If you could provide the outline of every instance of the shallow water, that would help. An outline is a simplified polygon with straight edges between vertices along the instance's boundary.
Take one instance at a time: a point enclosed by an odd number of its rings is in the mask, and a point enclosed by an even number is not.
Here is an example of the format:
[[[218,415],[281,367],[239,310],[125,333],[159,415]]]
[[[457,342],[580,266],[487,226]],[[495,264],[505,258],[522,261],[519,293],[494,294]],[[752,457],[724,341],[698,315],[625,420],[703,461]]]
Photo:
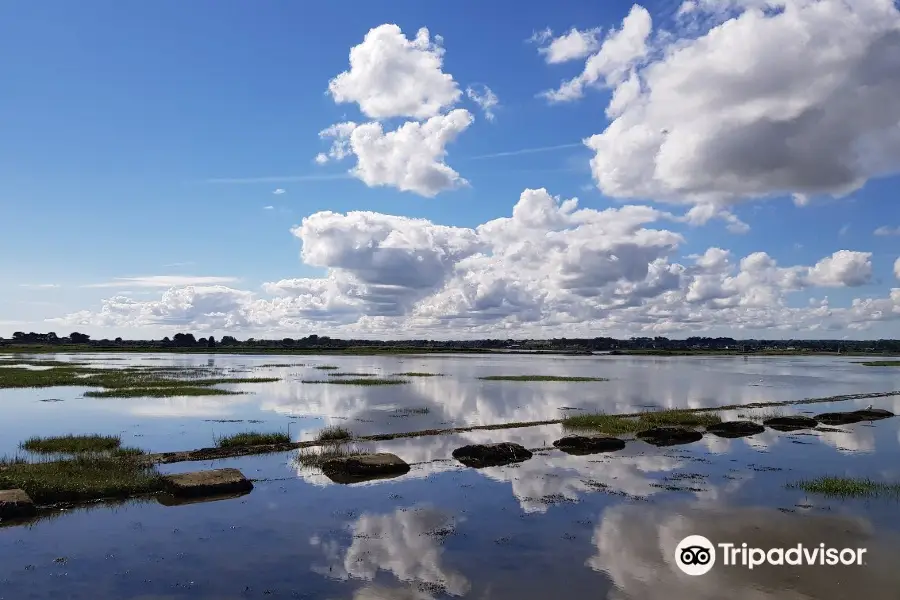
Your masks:
[[[40,359],[75,360],[112,368],[130,365],[214,367],[233,377],[282,377],[278,382],[223,386],[249,395],[169,398],[83,398],[84,388],[0,389],[4,411],[0,427],[0,455],[14,453],[20,440],[33,435],[98,432],[122,434],[123,443],[156,452],[212,446],[216,437],[252,429],[288,431],[295,440],[312,438],[325,425],[340,424],[361,435],[459,426],[556,419],[575,409],[617,413],[662,408],[714,406],[900,390],[900,369],[867,367],[857,364],[862,358],[807,357],[759,358],[742,357],[510,356],[324,356],[308,357],[221,355],[126,354],[112,355],[39,356]],[[313,368],[324,365],[338,366],[340,371],[387,375],[411,371],[441,373],[440,377],[410,378],[406,385],[367,387],[300,383],[304,380],[328,380],[328,372]],[[479,381],[478,376],[532,374],[606,377],[606,382],[529,382]],[[900,412],[900,396],[876,401],[878,406]],[[288,363],[306,366],[266,367],[262,365]],[[859,400],[860,409],[871,401]]]
[[[167,507],[154,501],[67,511],[29,524],[0,528],[0,599],[227,599],[266,598],[420,600],[448,597],[502,600],[568,597],[619,600],[718,600],[726,595],[737,600],[789,600],[896,599],[900,583],[900,501],[893,499],[838,500],[787,488],[791,481],[828,474],[900,481],[900,418],[843,426],[837,431],[766,432],[733,441],[706,435],[700,443],[662,448],[632,440],[621,452],[573,457],[550,446],[563,432],[557,425],[392,440],[361,445],[369,450],[393,452],[412,464],[411,472],[398,478],[352,485],[335,484],[317,470],[295,467],[290,453],[162,466],[163,471],[178,472],[233,466],[255,481],[254,491],[240,498]],[[360,433],[423,428],[448,420],[454,424],[554,418],[562,405],[624,412],[652,404],[665,407],[728,404],[900,389],[900,371],[863,367],[838,359],[679,359],[503,357],[486,359],[439,357],[303,357],[302,362],[335,365],[360,372],[425,370],[447,374],[394,387],[305,386],[296,381],[321,372],[284,368],[288,381],[247,386],[258,393],[249,396],[152,400],[79,398],[73,390],[39,390],[39,397],[65,397],[65,402],[41,403],[21,392],[1,391],[14,426],[3,420],[0,441],[11,447],[26,433],[127,430],[126,443],[162,450],[209,445],[210,435],[248,427],[247,423],[209,423],[203,419],[263,419],[258,428],[273,429],[291,421],[294,438],[305,437],[326,423],[344,423]],[[687,577],[674,567],[674,546],[688,534],[769,548],[794,545],[868,548],[864,567],[717,567],[702,577]],[[465,468],[451,458],[452,450],[467,443],[513,441],[535,450],[534,458],[519,464],[478,470]],[[614,381],[584,384],[480,382],[476,376],[497,373],[598,374]],[[900,412],[897,397],[784,407],[785,412],[846,410],[870,404]],[[238,369],[282,359],[215,356],[215,365]],[[395,418],[393,408],[426,406],[427,414]]]

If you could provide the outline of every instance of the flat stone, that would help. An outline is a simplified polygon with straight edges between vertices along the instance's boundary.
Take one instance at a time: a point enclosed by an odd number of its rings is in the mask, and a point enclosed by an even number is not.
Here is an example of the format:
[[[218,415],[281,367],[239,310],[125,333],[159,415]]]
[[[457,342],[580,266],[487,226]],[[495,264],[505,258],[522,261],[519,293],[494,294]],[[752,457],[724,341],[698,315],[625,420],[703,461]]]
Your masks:
[[[706,428],[708,432],[723,438],[736,438],[745,437],[762,433],[765,429],[765,427],[757,423],[750,421],[729,421],[712,425]]]
[[[26,492],[20,489],[13,489],[9,490],[0,490],[0,520],[26,518],[36,515],[36,508],[33,502]]]
[[[396,477],[410,472],[410,466],[396,455],[389,453],[376,453],[366,455],[332,458],[323,462],[321,468],[324,474],[334,482],[346,484]]]
[[[816,419],[804,416],[795,415],[793,416],[776,417],[763,421],[764,425],[772,428],[778,431],[792,431],[817,427],[818,423]]]
[[[702,432],[683,427],[660,427],[654,428],[637,433],[636,437],[641,440],[656,446],[668,446],[693,443],[701,440],[703,436]]]
[[[567,436],[553,442],[554,446],[562,451],[572,455],[587,455],[620,450],[624,448],[627,443],[623,440],[615,437],[599,436],[579,436]]]
[[[499,466],[526,461],[533,456],[531,452],[519,444],[504,442],[503,443],[467,445],[453,451],[452,456],[467,467],[480,468],[494,466]]]
[[[253,485],[238,469],[230,468],[219,469],[170,475],[164,477],[166,489],[171,495],[179,497],[191,497],[214,496],[244,492],[248,492],[253,489]]]
[[[819,414],[814,417],[817,421],[826,425],[837,425],[857,423],[863,420],[863,417],[859,414],[855,412],[832,412]]]
[[[863,410],[854,411],[854,413],[860,416],[860,419],[865,421],[878,420],[895,416],[894,412],[882,409],[861,409]]]

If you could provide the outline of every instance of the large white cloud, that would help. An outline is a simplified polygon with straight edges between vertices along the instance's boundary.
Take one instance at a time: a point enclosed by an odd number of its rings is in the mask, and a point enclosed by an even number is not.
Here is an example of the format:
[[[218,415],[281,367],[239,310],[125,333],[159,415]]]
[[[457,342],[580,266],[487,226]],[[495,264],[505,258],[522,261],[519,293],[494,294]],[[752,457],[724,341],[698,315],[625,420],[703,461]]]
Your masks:
[[[359,124],[347,122],[332,126],[321,132],[320,137],[335,139],[327,155],[320,154],[316,162],[324,163],[331,159],[340,160],[351,155],[356,157],[357,163],[350,173],[371,187],[391,186],[403,191],[411,191],[427,197],[432,197],[441,192],[467,185],[466,180],[444,162],[447,146],[472,124],[473,118],[470,112],[464,109],[456,109],[444,115],[435,116],[423,122],[408,121],[395,130],[386,132],[378,121]]]
[[[408,39],[396,24],[384,24],[370,30],[362,42],[350,50],[350,70],[343,72],[330,81],[328,89],[337,103],[355,102],[366,116],[375,119],[395,117],[429,118],[437,115],[446,107],[453,105],[461,97],[461,91],[451,75],[442,71],[444,50],[439,35],[433,41],[427,28],[420,28],[413,40]]]
[[[581,30],[573,28],[566,33],[554,38],[549,30],[542,32],[535,37],[533,41],[550,42],[539,48],[538,52],[544,56],[545,61],[549,64],[555,64],[583,58],[595,52],[599,47],[600,28]]]
[[[442,71],[444,50],[440,36],[431,39],[427,28],[420,29],[413,40],[408,40],[397,25],[383,24],[370,30],[361,43],[350,50],[350,70],[337,75],[329,84],[329,91],[336,103],[357,103],[363,115],[376,120],[363,123],[348,121],[331,125],[319,133],[320,138],[333,141],[330,149],[316,156],[315,160],[319,165],[354,157],[357,163],[349,173],[370,187],[387,186],[429,197],[466,185],[467,181],[445,163],[446,147],[473,123],[474,117],[468,110],[454,107],[463,94],[453,76]],[[467,97],[483,109],[488,120],[492,120],[499,99],[485,84],[466,89]],[[384,120],[399,117],[411,119],[392,130],[386,130]]]
[[[590,337],[599,335],[674,334],[722,330],[754,336],[864,329],[875,323],[900,322],[900,287],[881,298],[857,298],[847,308],[833,307],[826,296],[799,308],[789,301],[793,293],[818,289],[855,287],[872,281],[872,253],[840,250],[810,266],[783,266],[765,252],[755,252],[737,260],[726,249],[710,248],[700,255],[679,259],[679,251],[686,241],[683,234],[667,228],[684,219],[643,205],[603,209],[579,209],[577,199],[562,200],[541,189],[524,191],[509,217],[491,220],[475,228],[441,226],[430,221],[368,212],[314,213],[292,231],[303,243],[302,259],[309,265],[327,269],[325,277],[280,280],[262,286],[268,297],[220,286],[172,288],[154,302],[118,297],[105,301],[99,312],[81,311],[58,320],[72,325],[122,327],[169,326],[290,332],[327,329],[335,334],[367,336],[490,336],[515,328],[515,337],[559,335],[569,337]]]
[[[607,35],[599,51],[587,60],[583,73],[547,95],[556,101],[579,99],[589,86],[603,86],[613,91],[606,112],[611,121],[604,131],[585,141],[596,154],[590,164],[599,189],[610,196],[694,203],[731,203],[746,198],[791,195],[801,204],[816,195],[842,196],[861,187],[868,179],[897,172],[900,165],[900,89],[900,12],[892,0],[743,0],[721,1],[704,0],[687,4],[682,13],[692,20],[687,30],[650,32],[650,14],[635,6],[620,29]]]

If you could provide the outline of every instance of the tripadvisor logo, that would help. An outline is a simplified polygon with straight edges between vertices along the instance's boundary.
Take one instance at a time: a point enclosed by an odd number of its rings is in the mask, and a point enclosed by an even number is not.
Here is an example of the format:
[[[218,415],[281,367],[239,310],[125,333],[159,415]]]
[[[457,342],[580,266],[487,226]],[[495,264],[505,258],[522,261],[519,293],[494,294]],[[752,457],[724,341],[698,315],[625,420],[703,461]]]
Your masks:
[[[682,539],[675,550],[675,561],[680,570],[688,575],[695,576],[706,574],[716,565],[718,555],[723,566],[741,566],[751,570],[755,567],[763,565],[782,566],[818,565],[822,566],[853,565],[863,565],[863,556],[868,550],[863,548],[830,548],[821,543],[817,546],[807,547],[801,544],[788,548],[774,548],[766,549],[751,547],[746,543],[722,543],[714,544],[704,536],[692,535]]]

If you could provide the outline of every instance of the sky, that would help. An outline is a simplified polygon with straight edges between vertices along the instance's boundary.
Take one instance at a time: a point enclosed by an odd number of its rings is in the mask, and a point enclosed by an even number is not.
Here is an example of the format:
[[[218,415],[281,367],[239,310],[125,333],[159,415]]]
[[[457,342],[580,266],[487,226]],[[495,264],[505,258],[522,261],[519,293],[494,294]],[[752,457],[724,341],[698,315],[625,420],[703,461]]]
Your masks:
[[[739,338],[900,338],[900,26],[900,8],[891,0],[661,0],[640,4],[569,0],[430,3],[416,1],[326,2],[209,0],[140,2],[51,0],[0,5],[0,308],[0,337],[19,331],[85,332],[97,338],[161,338],[181,331],[238,337],[511,338],[723,335]]]

